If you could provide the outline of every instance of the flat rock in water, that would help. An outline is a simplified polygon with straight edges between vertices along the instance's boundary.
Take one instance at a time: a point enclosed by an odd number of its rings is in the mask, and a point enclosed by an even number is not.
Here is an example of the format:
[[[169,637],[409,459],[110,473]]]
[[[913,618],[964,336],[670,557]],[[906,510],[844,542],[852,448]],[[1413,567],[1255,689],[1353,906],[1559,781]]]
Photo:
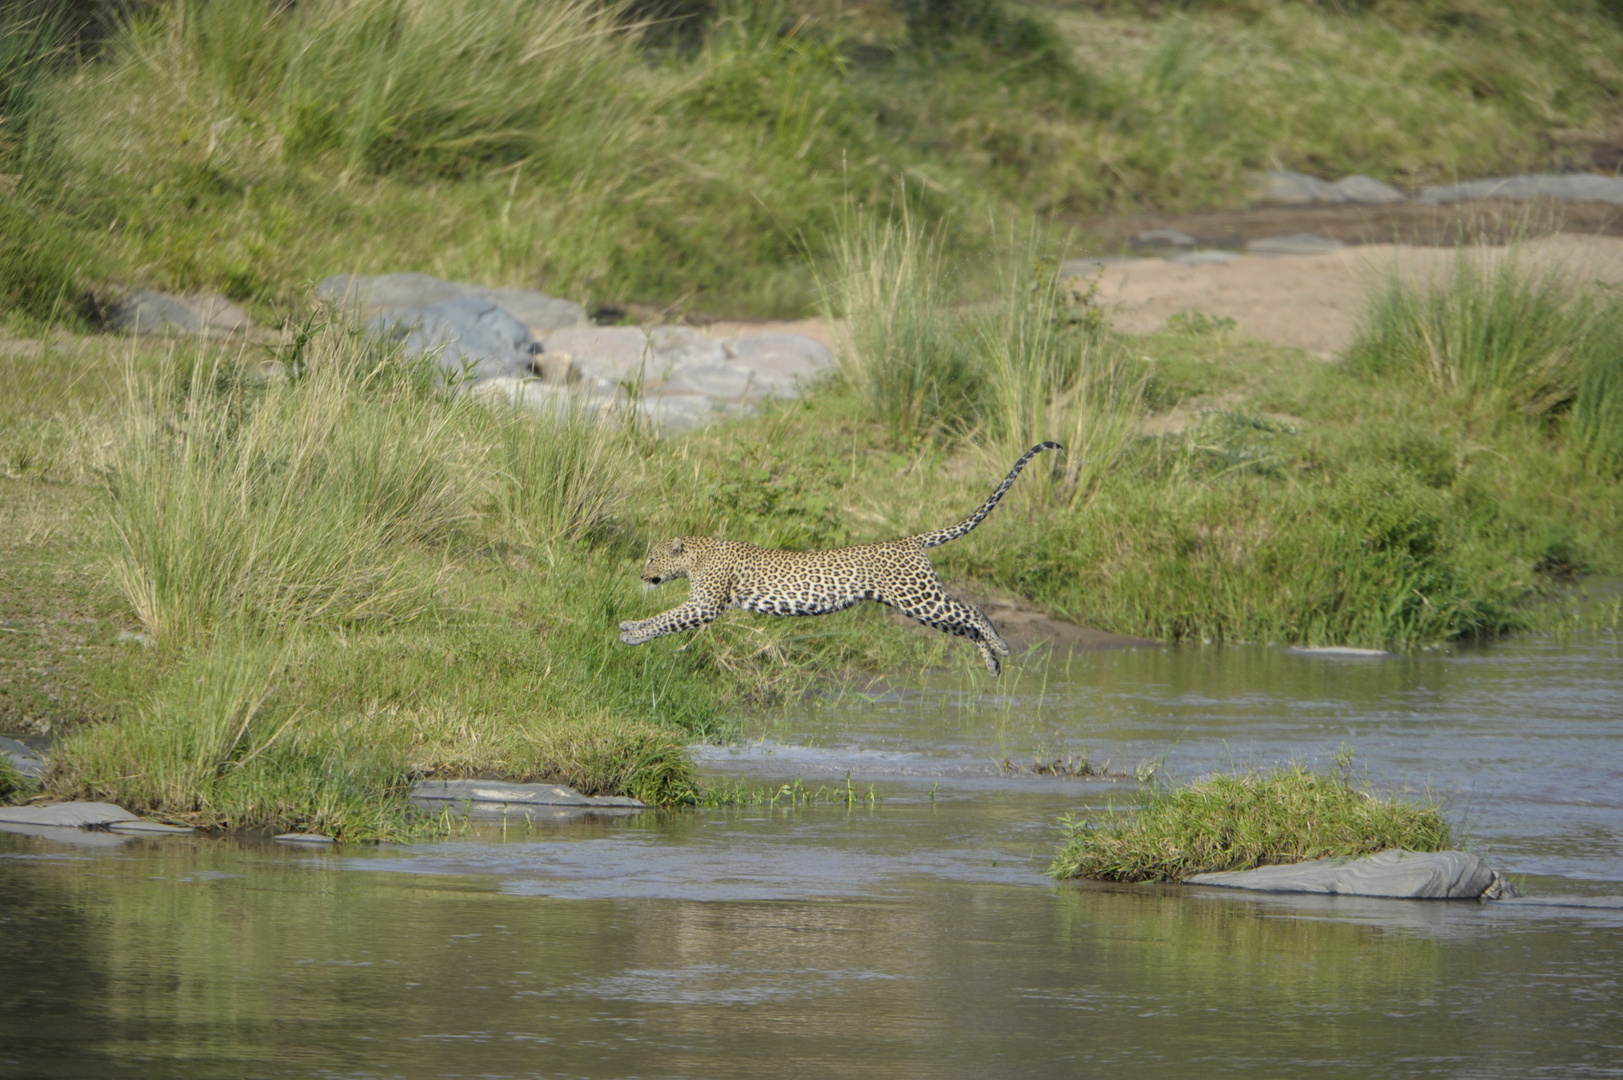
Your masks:
[[[1408,196],[1393,186],[1367,176],[1354,174],[1335,181],[1332,186],[1342,192],[1348,202],[1372,205],[1382,205],[1406,201]]]
[[[1525,174],[1521,175],[1485,179],[1449,185],[1438,185],[1424,188],[1415,200],[1421,203],[1436,204],[1485,199],[1526,200],[1549,198],[1562,201],[1579,201],[1602,202],[1623,205],[1623,178],[1584,174]]]
[[[182,335],[223,338],[252,329],[253,325],[246,313],[224,296],[211,293],[175,295],[146,290],[137,290],[109,306],[107,321],[112,329],[143,336],[173,336]]]
[[[369,331],[400,342],[404,355],[413,358],[432,353],[439,368],[448,375],[479,379],[533,375],[535,357],[542,349],[527,327],[492,301],[475,297],[464,297],[417,308],[396,309],[374,316],[367,324]]]
[[[0,833],[29,836],[51,841],[55,843],[85,848],[120,848],[130,842],[131,837],[108,832],[92,831],[76,827],[19,824],[0,820]]]
[[[48,770],[48,764],[30,748],[24,744],[10,738],[0,737],[0,757],[5,757],[16,770],[26,777],[39,780]]]
[[[451,780],[417,781],[411,788],[410,799],[427,802],[592,807],[644,809],[647,805],[633,798],[614,796],[587,796],[564,785],[514,783],[501,780]]]
[[[497,305],[535,332],[586,324],[586,312],[580,305],[533,290],[485,287],[467,283],[448,281],[419,273],[393,273],[373,276],[335,275],[322,280],[315,288],[316,297],[350,308],[362,319],[384,312],[426,307],[447,301],[468,298],[485,299]]]
[[[1315,255],[1345,248],[1343,241],[1311,234],[1303,233],[1257,239],[1246,243],[1247,252],[1262,255]]]
[[[1256,176],[1253,181],[1256,194],[1260,201],[1277,205],[1339,204],[1348,201],[1348,195],[1333,184],[1317,177],[1288,170],[1272,170]]]
[[[276,841],[287,843],[325,845],[335,844],[336,842],[333,838],[324,834],[308,833],[284,833],[273,837]]]
[[[1497,875],[1475,854],[1458,851],[1420,853],[1391,849],[1362,858],[1336,857],[1289,865],[1261,867],[1253,870],[1194,875],[1184,883],[1267,892],[1328,894],[1380,898],[1437,899],[1479,899],[1496,883]]]
[[[101,802],[71,802],[40,806],[0,806],[0,822],[16,824],[73,828],[87,828],[110,825],[116,822],[135,820],[135,815],[115,805]]]

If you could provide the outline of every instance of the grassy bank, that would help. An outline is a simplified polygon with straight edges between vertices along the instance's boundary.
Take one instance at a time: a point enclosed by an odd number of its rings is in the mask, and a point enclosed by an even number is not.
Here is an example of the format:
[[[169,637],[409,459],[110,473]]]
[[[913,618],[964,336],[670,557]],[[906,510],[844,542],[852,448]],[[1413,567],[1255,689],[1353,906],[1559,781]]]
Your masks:
[[[1283,166],[1334,175],[1358,171],[1407,185],[1586,163],[1623,103],[1623,31],[1602,5],[1581,2],[1313,5],[1275,0],[1216,5],[918,3],[679,4],[674,24],[665,5],[498,2],[182,0],[132,6],[133,22],[91,44],[75,40],[74,7],[29,0],[7,6],[0,63],[1,287],[10,320],[88,319],[113,285],[221,290],[268,320],[308,304],[307,283],[336,272],[406,270],[543,288],[575,299],[648,302],[738,315],[802,313],[816,298],[801,248],[825,255],[845,200],[890,206],[900,179],[925,219],[948,218],[942,241],[961,256],[995,244],[988,224],[1140,208],[1181,209],[1242,204],[1248,171]]]
[[[1181,880],[1197,874],[1248,869],[1336,856],[1358,856],[1396,847],[1416,851],[1442,851],[1451,844],[1451,832],[1436,802],[1374,796],[1351,783],[1345,774],[1323,774],[1292,766],[1271,771],[1216,775],[1182,788],[1155,787],[1143,790],[1134,810],[1103,822],[1067,821],[1067,837],[1048,871],[1055,877],[1128,882]]]

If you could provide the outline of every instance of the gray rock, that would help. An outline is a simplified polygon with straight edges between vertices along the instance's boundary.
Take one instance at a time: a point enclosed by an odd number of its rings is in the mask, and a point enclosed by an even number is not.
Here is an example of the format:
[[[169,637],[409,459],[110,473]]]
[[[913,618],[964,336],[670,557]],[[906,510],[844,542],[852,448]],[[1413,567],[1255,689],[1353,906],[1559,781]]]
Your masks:
[[[324,834],[310,833],[284,833],[273,837],[277,841],[285,843],[327,845],[337,843],[333,838]]]
[[[754,388],[757,397],[764,396],[755,372],[745,366],[724,362],[688,365],[676,370],[661,386],[657,396],[662,398],[680,395],[695,395],[725,399],[742,399]]]
[[[748,406],[696,393],[685,393],[678,390],[651,395],[641,403],[641,411],[654,425],[664,430],[688,430],[703,427],[729,417],[747,414],[751,410]]]
[[[1134,238],[1134,242],[1137,246],[1152,248],[1177,247],[1193,247],[1196,242],[1194,237],[1179,230],[1166,228],[1148,230],[1138,233]]]
[[[70,802],[41,806],[0,806],[0,822],[13,824],[75,828],[90,828],[110,825],[116,822],[135,820],[135,815],[113,804],[97,802]]]
[[[568,357],[585,378],[602,379],[612,382],[661,379],[665,373],[653,350],[648,334],[638,327],[615,327],[581,326],[560,330],[546,335],[543,342],[546,353],[558,353]]]
[[[833,352],[821,343],[800,335],[777,332],[764,332],[723,340],[722,345],[729,360],[754,372],[756,383],[774,394],[791,392],[836,369],[836,361]]]
[[[1390,185],[1370,177],[1358,174],[1353,174],[1336,181],[1332,185],[1345,196],[1346,201],[1360,204],[1381,205],[1406,201],[1407,197],[1403,192]]]
[[[1478,899],[1495,884],[1497,875],[1475,854],[1458,851],[1419,853],[1391,849],[1363,858],[1330,858],[1282,866],[1268,866],[1252,870],[1194,875],[1184,883],[1267,892],[1308,893],[1387,898],[1430,899]]]
[[[139,820],[115,822],[107,826],[108,830],[115,833],[127,835],[175,835],[194,834],[195,830],[187,827],[171,825],[155,821],[137,819]]]
[[[211,293],[174,295],[145,290],[137,290],[110,305],[107,324],[113,329],[132,334],[148,336],[174,336],[183,335],[222,338],[251,330],[253,325],[246,313],[224,296]]]
[[[1183,265],[1222,265],[1233,261],[1240,256],[1235,252],[1219,250],[1206,250],[1182,253],[1172,256],[1169,261]]]
[[[585,413],[601,417],[606,416],[617,406],[625,402],[626,396],[620,388],[612,384],[602,387],[592,384],[559,385],[534,378],[498,377],[473,383],[468,390],[476,397],[491,403],[500,403],[532,413],[562,418],[572,413]]]
[[[467,296],[422,307],[393,310],[374,316],[366,325],[371,332],[399,341],[407,358],[435,353],[437,366],[449,375],[478,379],[533,374],[535,356],[541,350],[528,328],[492,301]]]
[[[0,737],[0,756],[4,756],[14,768],[24,776],[36,780],[44,776],[49,767],[47,762],[28,746],[10,738]]]
[[[1346,246],[1341,241],[1311,234],[1303,233],[1264,238],[1248,241],[1246,247],[1249,253],[1264,255],[1314,255],[1342,249]]]
[[[502,288],[498,289],[478,289],[469,294],[493,301],[538,334],[557,329],[588,324],[589,320],[583,307],[571,301],[552,297],[538,291]]]
[[[728,357],[721,343],[705,336],[692,328],[683,326],[655,326],[648,331],[649,344],[663,369],[677,369],[693,365],[704,365],[725,362]]]
[[[580,305],[533,290],[485,287],[466,283],[453,282],[418,273],[393,273],[373,276],[335,275],[322,280],[315,288],[316,297],[351,309],[358,318],[365,318],[385,312],[426,307],[452,300],[468,298],[482,298],[496,304],[537,333],[558,328],[586,324],[586,312]]]
[[[630,808],[643,809],[646,805],[629,797],[606,796],[586,796],[567,786],[551,784],[529,784],[500,781],[463,779],[453,780],[416,781],[412,787],[409,797],[415,801],[448,804],[486,803],[490,804]]]
[[[1349,200],[1347,194],[1333,184],[1314,176],[1288,170],[1272,170],[1252,177],[1254,192],[1260,201],[1278,205],[1340,204]]]
[[[1548,198],[1564,201],[1594,201],[1623,205],[1623,178],[1584,174],[1528,174],[1478,180],[1456,184],[1425,187],[1415,200],[1420,203],[1437,204],[1484,199],[1525,200]]]

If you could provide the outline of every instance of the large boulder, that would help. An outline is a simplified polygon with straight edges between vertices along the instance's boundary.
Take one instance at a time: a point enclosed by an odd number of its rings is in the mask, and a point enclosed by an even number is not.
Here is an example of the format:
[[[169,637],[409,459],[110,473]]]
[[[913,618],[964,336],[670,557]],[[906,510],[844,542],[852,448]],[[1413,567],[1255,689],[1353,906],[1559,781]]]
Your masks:
[[[316,285],[316,296],[350,310],[360,319],[387,312],[423,308],[448,301],[469,298],[483,299],[497,305],[536,333],[587,323],[586,313],[580,305],[533,290],[485,287],[467,283],[453,282],[418,273],[393,273],[372,276],[336,275],[324,279]]]
[[[137,289],[109,306],[107,317],[109,328],[143,336],[197,336],[218,339],[247,332],[253,328],[252,321],[244,311],[224,296],[213,293],[177,295]]]
[[[374,316],[366,325],[372,333],[399,342],[406,357],[433,356],[438,367],[449,376],[466,380],[525,376],[535,373],[535,361],[542,348],[530,333],[529,328],[492,301],[475,297],[465,297],[414,308],[394,309]]]
[[[1429,899],[1481,899],[1491,891],[1504,889],[1497,875],[1475,854],[1459,851],[1420,853],[1391,849],[1362,858],[1340,857],[1239,871],[1194,875],[1184,883],[1265,892],[1324,894],[1386,898]]]

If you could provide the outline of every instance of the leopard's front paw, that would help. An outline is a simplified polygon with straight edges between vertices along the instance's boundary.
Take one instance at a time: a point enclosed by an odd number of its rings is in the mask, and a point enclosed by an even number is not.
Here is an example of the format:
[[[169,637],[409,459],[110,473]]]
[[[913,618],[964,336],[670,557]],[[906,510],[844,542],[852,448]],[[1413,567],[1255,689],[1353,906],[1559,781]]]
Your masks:
[[[630,645],[637,645],[649,640],[649,636],[642,632],[640,623],[635,621],[626,621],[619,624],[620,634],[620,640],[624,643]]]

